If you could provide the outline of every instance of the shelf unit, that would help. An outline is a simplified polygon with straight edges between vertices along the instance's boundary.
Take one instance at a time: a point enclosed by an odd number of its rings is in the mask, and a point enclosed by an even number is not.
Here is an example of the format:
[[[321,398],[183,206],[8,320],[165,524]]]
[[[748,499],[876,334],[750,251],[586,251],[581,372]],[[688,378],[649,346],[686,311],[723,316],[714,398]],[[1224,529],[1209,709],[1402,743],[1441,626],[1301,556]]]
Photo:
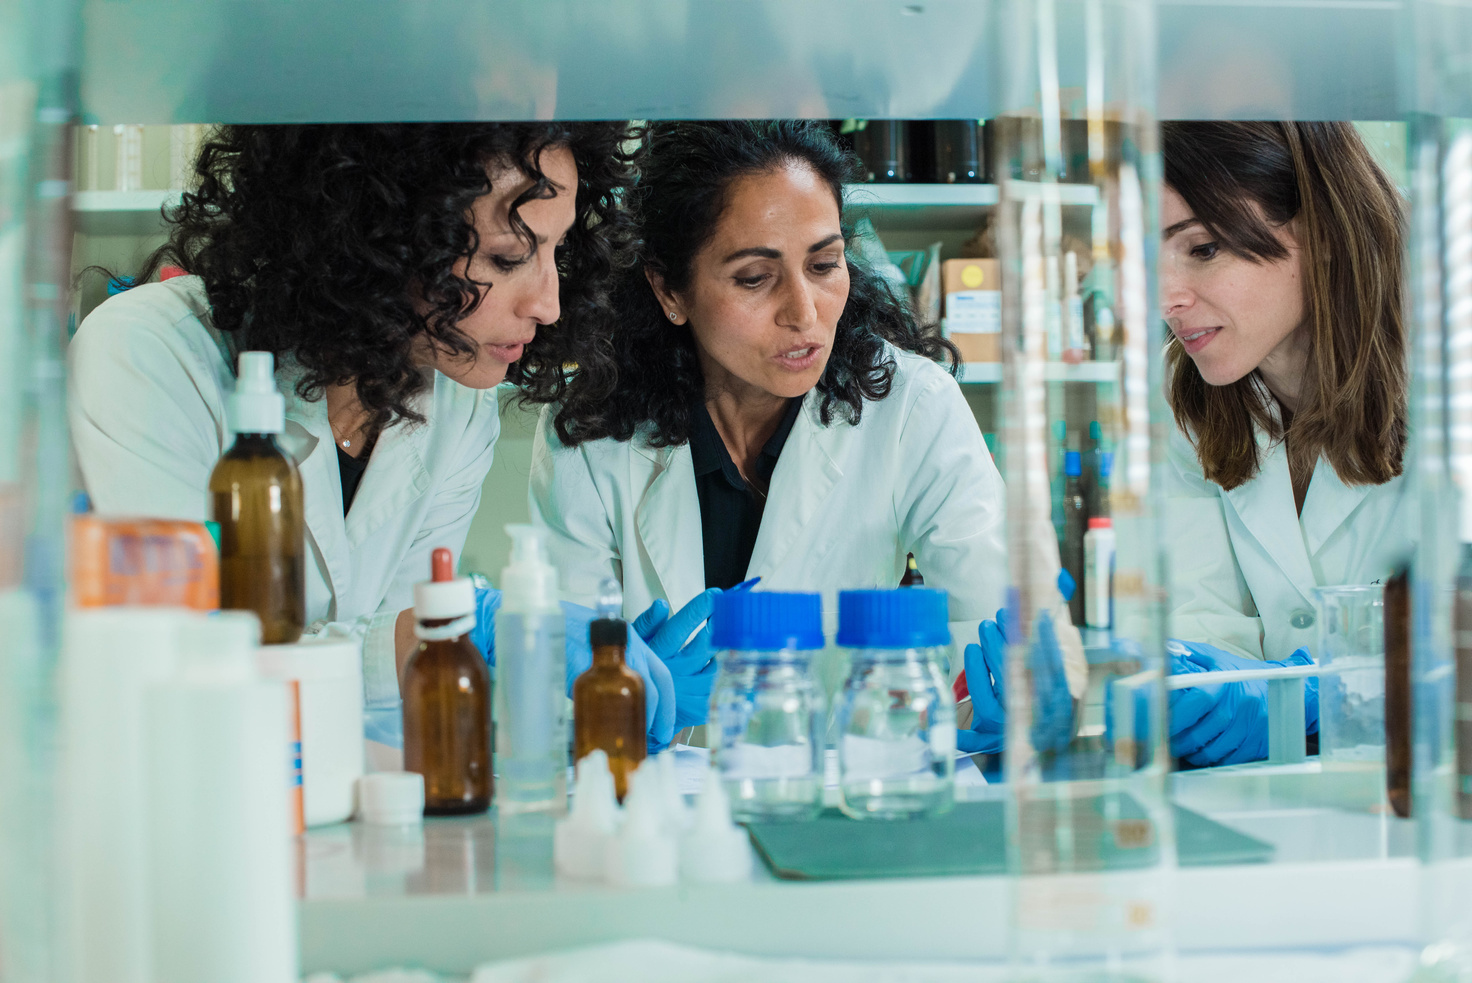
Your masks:
[[[868,216],[878,228],[935,232],[974,230],[999,200],[999,187],[994,184],[892,184],[866,183],[845,185],[845,210],[850,220]],[[1061,204],[1072,206],[1092,206],[1097,200],[1097,188],[1090,184],[1061,184],[1057,186]]]
[[[89,235],[118,235],[141,236],[164,233],[161,209],[166,206],[177,204],[182,194],[179,190],[149,189],[132,191],[82,191],[75,194],[72,207],[75,231]]]

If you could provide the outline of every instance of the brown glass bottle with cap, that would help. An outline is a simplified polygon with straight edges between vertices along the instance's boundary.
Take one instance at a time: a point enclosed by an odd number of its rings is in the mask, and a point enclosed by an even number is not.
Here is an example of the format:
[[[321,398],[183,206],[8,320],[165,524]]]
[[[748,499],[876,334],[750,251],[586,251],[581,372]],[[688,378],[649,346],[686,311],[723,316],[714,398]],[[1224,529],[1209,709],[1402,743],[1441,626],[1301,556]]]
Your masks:
[[[573,688],[574,758],[579,761],[594,750],[603,750],[608,756],[618,799],[622,801],[627,792],[629,777],[646,756],[644,680],[625,663],[628,625],[619,615],[622,603],[617,582],[609,580],[603,583],[598,604],[599,617],[590,623],[592,666],[576,679]]]
[[[415,630],[420,642],[404,667],[403,696],[404,768],[424,776],[426,816],[483,813],[490,805],[493,793],[491,730],[492,681],[484,657],[468,636],[475,625],[475,595],[469,578],[454,578],[451,551],[440,547],[432,555],[432,581],[415,585]]]
[[[260,619],[264,644],[295,643],[305,627],[304,518],[302,481],[294,463],[278,446],[274,437],[284,429],[284,401],[275,384],[272,354],[264,352],[242,352],[239,357],[236,391],[227,400],[227,421],[237,437],[215,466],[209,482],[214,518],[220,533],[220,607],[226,609],[253,611]]]

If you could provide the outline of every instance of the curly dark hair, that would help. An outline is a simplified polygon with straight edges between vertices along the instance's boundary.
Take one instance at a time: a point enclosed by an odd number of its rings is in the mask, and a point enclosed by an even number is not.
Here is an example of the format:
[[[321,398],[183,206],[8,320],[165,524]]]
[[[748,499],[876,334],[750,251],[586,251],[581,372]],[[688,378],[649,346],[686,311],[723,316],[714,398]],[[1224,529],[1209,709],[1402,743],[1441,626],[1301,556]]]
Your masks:
[[[844,182],[855,179],[861,166],[825,123],[812,120],[663,122],[650,125],[636,163],[641,177],[627,200],[639,229],[641,266],[619,275],[608,309],[587,308],[567,318],[573,329],[567,337],[576,347],[566,361],[575,363],[554,422],[559,438],[568,445],[609,437],[628,441],[639,431],[655,446],[674,446],[688,441],[693,428],[692,411],[706,391],[692,333],[671,326],[645,277],[645,269],[658,274],[673,292],[688,288],[694,258],[713,236],[726,206],[728,189],[738,177],[771,171],[793,162],[807,165],[827,182],[841,211]],[[883,342],[958,366],[960,354],[950,342],[918,325],[907,303],[897,297],[881,277],[849,257],[850,289],[827,366],[817,388],[822,395],[821,420],[828,426],[836,416],[857,425],[864,400],[881,400],[890,392],[896,367]]]
[[[195,167],[197,186],[166,212],[170,240],[147,259],[135,282],[146,282],[163,263],[174,263],[204,280],[216,328],[235,334],[241,348],[291,356],[306,370],[297,390],[303,399],[319,399],[326,385],[352,383],[375,428],[422,420],[409,403],[427,384],[414,356],[420,334],[444,352],[471,355],[477,346],[456,327],[494,284],[457,277],[451,268],[480,247],[470,213],[474,201],[492,191],[488,169],[513,168],[535,183],[512,202],[509,220],[530,251],[537,243],[517,210],[528,201],[556,195],[539,164],[543,150],[568,147],[577,165],[576,219],[557,255],[563,320],[541,329],[507,376],[533,401],[553,401],[561,395],[566,325],[592,320],[608,303],[613,274],[633,264],[632,224],[618,200],[633,180],[632,154],[623,148],[636,134],[624,122],[224,125],[204,144]]]

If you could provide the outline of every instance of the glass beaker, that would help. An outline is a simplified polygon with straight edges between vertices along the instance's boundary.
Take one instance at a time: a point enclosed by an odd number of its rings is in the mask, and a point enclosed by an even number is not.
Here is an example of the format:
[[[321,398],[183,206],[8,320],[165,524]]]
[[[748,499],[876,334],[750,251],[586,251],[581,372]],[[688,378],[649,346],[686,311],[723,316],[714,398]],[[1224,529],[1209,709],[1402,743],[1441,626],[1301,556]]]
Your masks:
[[[750,591],[724,594],[717,598],[712,618],[714,646],[720,650],[719,671],[714,688],[710,720],[716,732],[712,755],[730,796],[733,816],[738,820],[801,820],[815,817],[821,806],[823,786],[823,748],[819,733],[825,701],[811,670],[811,652],[822,648],[821,595]]]
[[[900,819],[946,812],[953,803],[955,740],[955,700],[940,670],[935,651],[950,642],[946,592],[912,586],[890,590],[843,591],[839,596],[839,644],[852,650],[851,667],[835,706],[842,809],[853,818]]]
[[[1319,642],[1315,655],[1320,665],[1320,759],[1325,767],[1379,766],[1385,759],[1385,684],[1383,588],[1380,584],[1325,587],[1314,590],[1318,610]]]

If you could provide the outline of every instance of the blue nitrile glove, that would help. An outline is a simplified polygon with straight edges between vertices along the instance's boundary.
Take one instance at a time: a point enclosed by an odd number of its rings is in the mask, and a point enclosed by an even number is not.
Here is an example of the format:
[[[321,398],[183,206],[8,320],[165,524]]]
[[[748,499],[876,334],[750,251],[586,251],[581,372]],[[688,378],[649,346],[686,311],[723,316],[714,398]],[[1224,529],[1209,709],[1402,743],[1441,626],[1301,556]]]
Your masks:
[[[1204,680],[1201,686],[1171,691],[1169,699],[1172,754],[1193,765],[1206,766],[1242,763],[1264,759],[1268,752],[1267,681],[1209,684]],[[1172,674],[1255,669],[1313,664],[1306,649],[1298,649],[1287,660],[1265,661],[1240,657],[1208,644],[1170,639],[1167,644]],[[1318,728],[1318,680],[1310,678],[1305,684],[1305,711],[1306,733],[1315,733]]]
[[[671,742],[674,732],[676,696],[670,672],[631,626],[625,652],[625,664],[639,674],[644,683],[647,748],[652,752],[663,750]],[[575,680],[591,667],[593,656],[588,626],[598,616],[592,609],[569,602],[562,602],[565,619],[566,647],[566,691],[570,698]]]
[[[971,730],[958,730],[957,748],[964,753],[999,753],[1005,745],[1005,672],[1006,626],[1005,610],[999,610],[996,620],[983,621],[979,628],[979,644],[967,645],[963,653],[967,684],[973,705]],[[1040,615],[1029,659],[1035,690],[1034,718],[1031,729],[1032,744],[1038,751],[1061,750],[1072,739],[1074,706],[1068,689],[1062,653],[1051,617],[1045,612]]]
[[[657,600],[632,623],[633,630],[665,664],[673,678],[676,708],[674,725],[675,731],[707,723],[711,693],[717,670],[712,649],[710,618],[715,597],[723,592],[718,588],[710,588],[697,595],[677,613],[670,617],[668,602],[662,599]]]
[[[494,668],[495,662],[494,639],[494,617],[501,604],[502,596],[500,591],[490,586],[483,576],[476,575],[472,578],[475,583],[476,624],[470,633],[470,640],[484,656],[488,665]]]

